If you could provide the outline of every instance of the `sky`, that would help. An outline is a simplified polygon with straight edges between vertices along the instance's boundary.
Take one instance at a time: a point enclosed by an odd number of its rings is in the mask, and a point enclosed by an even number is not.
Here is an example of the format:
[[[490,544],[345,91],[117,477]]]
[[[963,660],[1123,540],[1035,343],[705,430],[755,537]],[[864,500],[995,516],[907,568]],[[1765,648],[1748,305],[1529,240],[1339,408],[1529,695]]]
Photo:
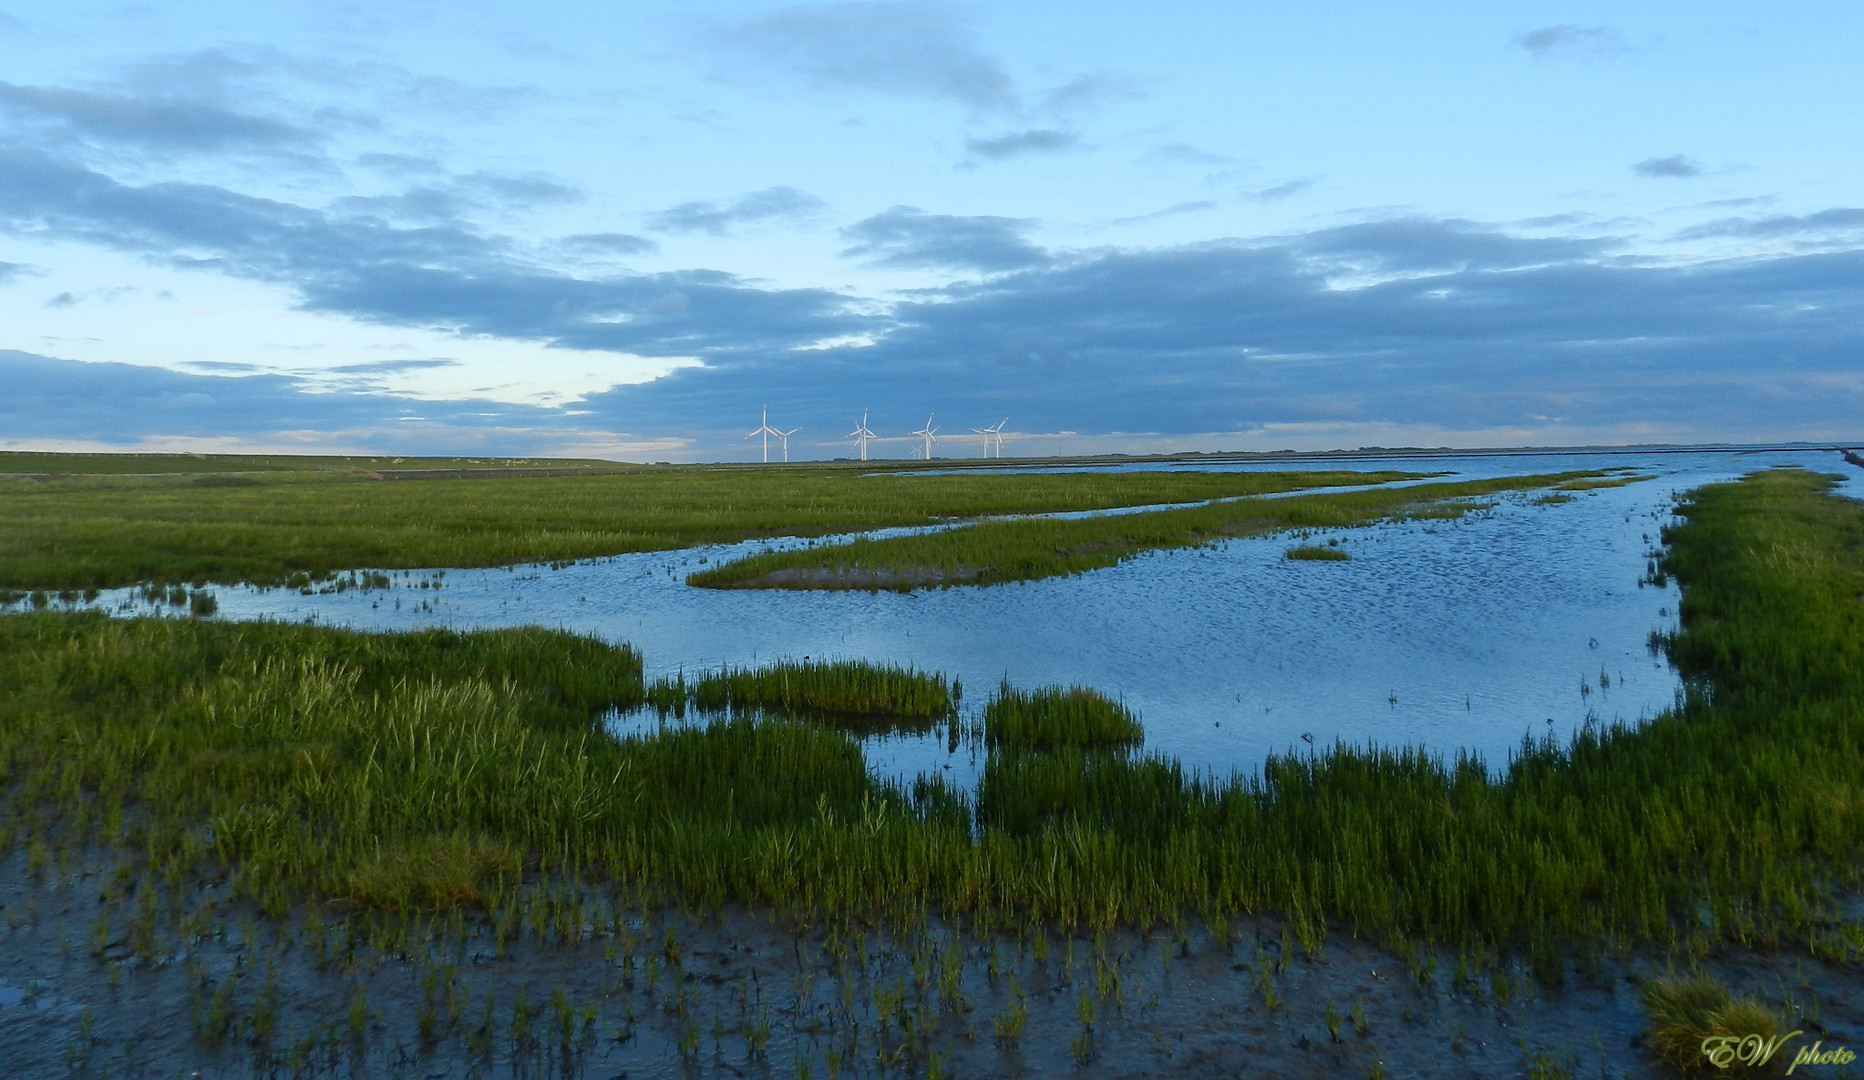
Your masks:
[[[919,453],[929,421],[939,456],[976,457],[1001,421],[1006,455],[1339,448],[1864,440],[1864,63],[1864,7],[1814,0],[1764,12],[1751,3],[1252,2],[1100,3],[473,2],[0,3],[0,449],[592,456],[631,460],[759,461],[764,408],[796,460],[851,456],[863,413],[877,458]]]

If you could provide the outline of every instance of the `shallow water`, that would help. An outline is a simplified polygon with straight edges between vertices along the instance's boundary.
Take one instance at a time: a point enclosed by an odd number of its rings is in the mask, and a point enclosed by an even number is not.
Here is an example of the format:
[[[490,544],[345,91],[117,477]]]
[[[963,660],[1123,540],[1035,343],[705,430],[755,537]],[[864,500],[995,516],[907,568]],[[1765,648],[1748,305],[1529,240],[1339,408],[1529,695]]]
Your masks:
[[[1639,585],[1679,493],[1765,466],[1792,464],[1858,477],[1834,452],[1769,451],[1353,460],[1353,469],[1449,470],[1455,480],[1591,468],[1632,468],[1655,479],[1575,495],[1569,503],[1539,505],[1540,492],[1500,495],[1494,507],[1455,521],[1420,521],[1318,533],[1306,542],[1338,540],[1350,562],[1293,562],[1282,555],[1297,540],[1284,535],[1153,554],[1086,575],[1017,584],[898,593],[705,590],[685,586],[684,576],[704,565],[800,541],[773,541],[620,556],[567,566],[445,571],[441,589],[407,588],[429,574],[396,575],[396,589],[306,596],[286,589],[219,588],[222,618],[270,617],[385,630],[441,625],[462,629],[537,623],[631,643],[644,653],[648,678],[789,658],[865,658],[946,673],[961,680],[972,709],[1004,678],[1018,687],[1079,683],[1121,696],[1145,721],[1148,748],[1218,774],[1254,771],[1272,752],[1310,752],[1333,743],[1421,746],[1448,756],[1467,750],[1500,767],[1524,737],[1565,739],[1587,723],[1636,723],[1672,705],[1680,686],[1673,670],[1647,647],[1651,634],[1675,628],[1675,586]],[[962,788],[974,784],[982,756],[940,734],[868,739],[867,756],[878,775],[902,778],[937,770]],[[617,731],[651,730],[658,721],[645,712],[616,720]],[[1217,468],[1287,468],[1287,463],[1212,463]],[[120,605],[132,592],[121,589],[103,600]]]

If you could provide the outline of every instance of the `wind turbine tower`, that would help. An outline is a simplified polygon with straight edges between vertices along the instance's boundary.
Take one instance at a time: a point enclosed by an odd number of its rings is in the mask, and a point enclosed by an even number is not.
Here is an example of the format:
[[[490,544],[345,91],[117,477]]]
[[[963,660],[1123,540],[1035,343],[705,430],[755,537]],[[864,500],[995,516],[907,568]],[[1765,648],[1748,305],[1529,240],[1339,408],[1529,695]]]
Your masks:
[[[770,436],[775,435],[785,439],[788,433],[775,429],[768,424],[768,408],[766,404],[763,408],[761,427],[745,435],[745,439],[762,436],[762,463],[768,463],[768,440]],[[787,460],[787,441],[784,445],[785,462]]]
[[[1000,458],[1002,446],[1002,430],[1007,421],[1007,417],[994,425],[983,428],[970,428],[972,432],[983,436],[983,445],[982,456],[988,457],[993,456],[992,451],[994,441],[995,457]]]
[[[932,426],[932,421],[934,414],[929,413],[926,425],[921,429],[907,433],[911,436],[924,437],[924,458],[930,461],[932,448],[936,440],[934,435],[938,429]]]
[[[784,464],[789,462],[788,454],[787,441],[788,437],[800,431],[800,427],[785,431],[773,431],[781,440],[783,459]]]
[[[868,461],[867,442],[878,437],[867,427],[868,410],[864,409],[860,424],[855,431],[849,433],[847,437],[855,439],[860,453],[860,460]]]

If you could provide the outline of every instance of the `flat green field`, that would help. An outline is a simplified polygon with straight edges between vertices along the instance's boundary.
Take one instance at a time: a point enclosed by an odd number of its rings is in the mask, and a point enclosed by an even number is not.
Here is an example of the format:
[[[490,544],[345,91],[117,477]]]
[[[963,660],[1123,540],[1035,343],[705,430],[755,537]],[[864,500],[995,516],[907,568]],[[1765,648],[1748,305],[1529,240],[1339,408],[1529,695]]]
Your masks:
[[[916,475],[929,469],[837,463],[783,466],[642,466],[507,459],[199,459],[187,457],[19,455],[0,476],[0,587],[44,589],[101,588],[148,582],[281,583],[296,572],[317,575],[355,568],[473,567],[583,558],[779,535],[810,536],[993,515],[1115,508],[1414,478],[1418,474],[1345,472],[1263,473],[1170,472]]]

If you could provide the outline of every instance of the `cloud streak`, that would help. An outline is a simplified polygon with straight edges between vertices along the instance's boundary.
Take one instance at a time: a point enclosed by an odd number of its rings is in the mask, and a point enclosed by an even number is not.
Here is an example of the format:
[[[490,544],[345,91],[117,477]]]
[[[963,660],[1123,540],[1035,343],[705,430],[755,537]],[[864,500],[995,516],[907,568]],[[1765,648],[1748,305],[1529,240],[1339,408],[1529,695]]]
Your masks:
[[[716,236],[726,235],[741,226],[776,221],[794,221],[813,217],[825,209],[827,204],[817,197],[787,186],[777,186],[741,196],[726,203],[706,200],[686,202],[648,216],[647,228],[670,233],[704,233]]]
[[[1538,59],[1551,60],[1606,60],[1618,58],[1631,52],[1631,47],[1619,31],[1608,26],[1582,27],[1571,24],[1559,24],[1544,27],[1518,35],[1512,44]]]
[[[1002,160],[1034,154],[1058,153],[1076,149],[1080,144],[1080,138],[1074,133],[1049,129],[1033,129],[986,138],[971,138],[966,140],[965,147],[973,155],[992,160]]]
[[[1703,174],[1703,166],[1693,159],[1681,154],[1646,159],[1632,165],[1632,171],[1638,175],[1651,178],[1682,179],[1698,177]]]

